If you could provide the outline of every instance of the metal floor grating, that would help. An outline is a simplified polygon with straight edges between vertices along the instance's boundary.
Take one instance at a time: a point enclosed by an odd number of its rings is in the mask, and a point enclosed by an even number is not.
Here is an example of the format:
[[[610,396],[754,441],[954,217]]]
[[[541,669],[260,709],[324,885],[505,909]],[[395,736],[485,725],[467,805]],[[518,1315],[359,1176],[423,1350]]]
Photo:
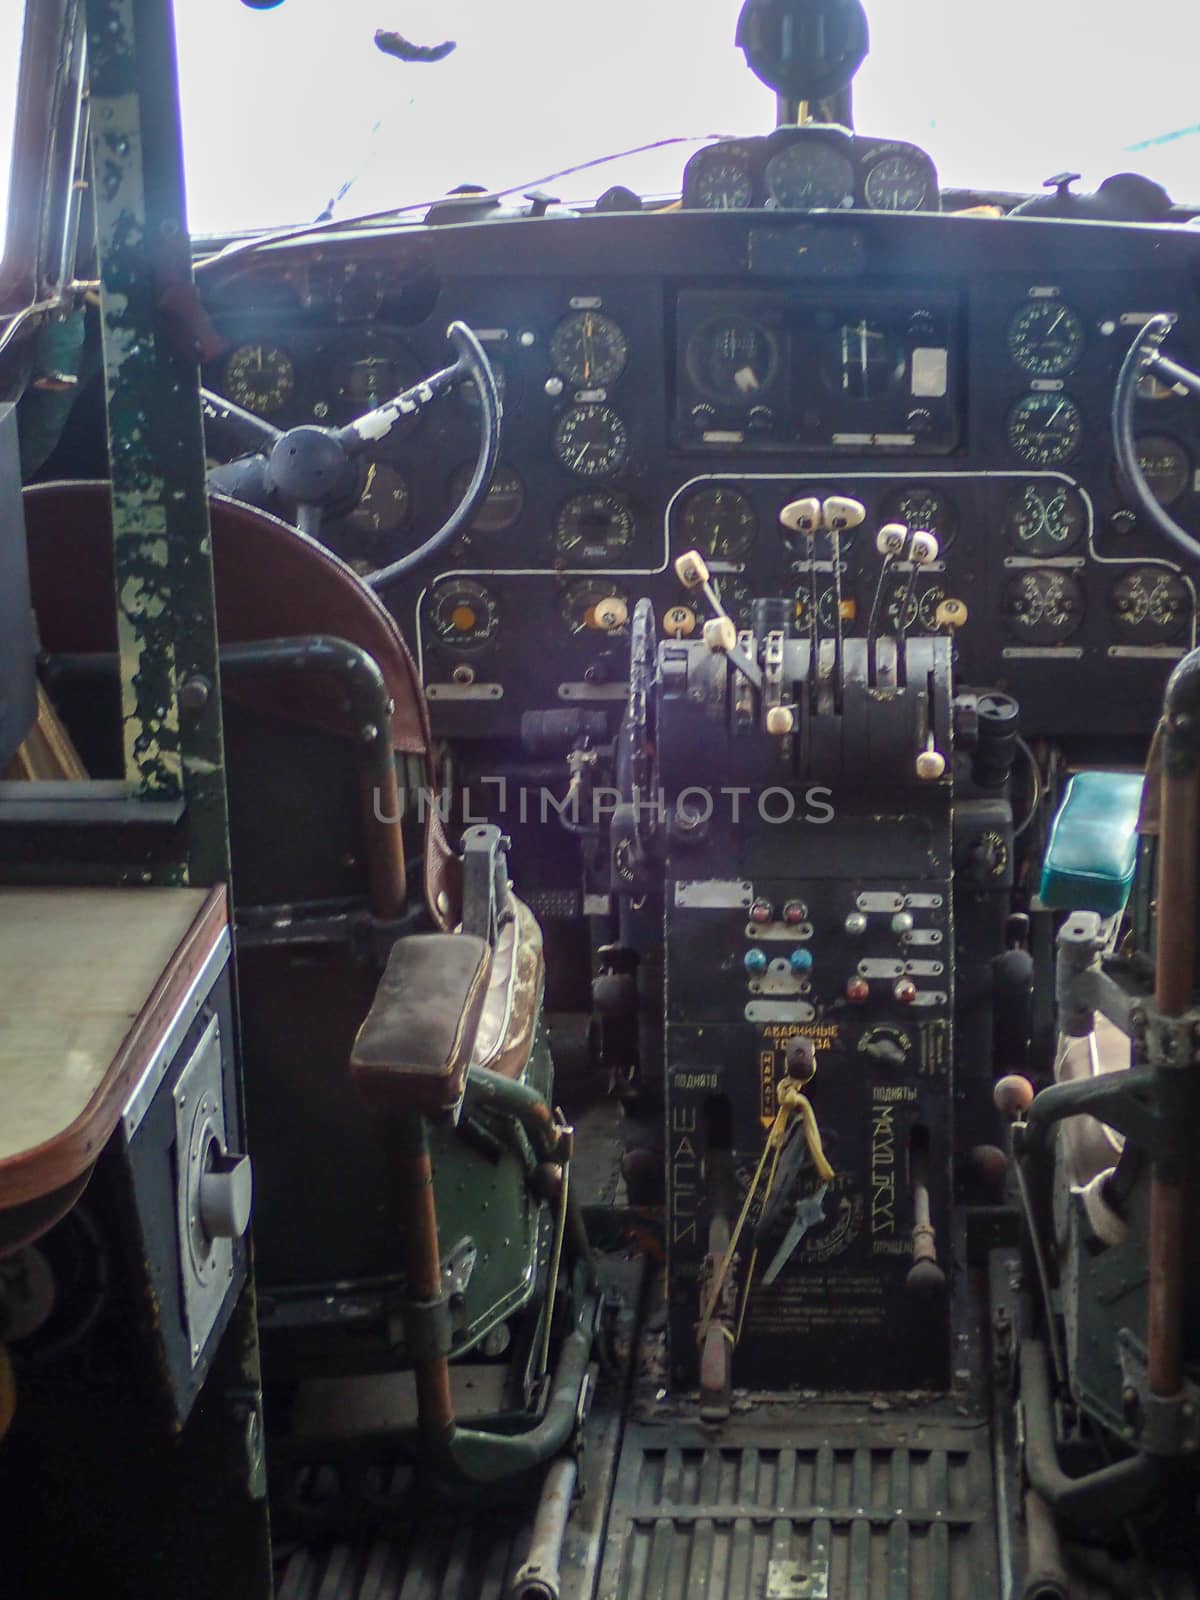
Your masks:
[[[514,1533],[525,1533],[520,1518],[503,1520],[473,1518],[424,1520],[411,1526],[406,1536],[394,1536],[368,1544],[336,1544],[300,1549],[279,1564],[275,1600],[418,1600],[504,1600],[515,1564]]]
[[[597,1600],[991,1600],[999,1593],[988,1432],[985,1424],[926,1423],[919,1418],[856,1417],[853,1424],[821,1426],[797,1409],[766,1426],[735,1423],[710,1439],[698,1429],[633,1424],[627,1429],[614,1494]]]

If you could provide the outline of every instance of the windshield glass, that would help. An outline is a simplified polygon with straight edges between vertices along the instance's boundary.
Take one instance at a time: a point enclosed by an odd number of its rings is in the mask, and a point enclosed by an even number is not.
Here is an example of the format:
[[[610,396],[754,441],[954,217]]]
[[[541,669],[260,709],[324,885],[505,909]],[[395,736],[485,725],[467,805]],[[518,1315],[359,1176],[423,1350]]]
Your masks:
[[[176,0],[191,227],[202,234],[311,221],[329,208],[344,217],[432,200],[460,183],[516,191],[595,158],[669,139],[690,139],[554,179],[546,187],[565,202],[591,199],[618,181],[646,195],[678,193],[685,160],[706,137],[766,133],[775,125],[775,97],[750,73],[732,40],[742,0],[490,0],[288,0],[275,10],[254,10],[230,0]],[[873,48],[854,86],[855,126],[863,133],[911,140],[931,152],[945,186],[1031,191],[1062,169],[1081,172],[1089,188],[1114,171],[1138,170],[1164,184],[1177,201],[1200,201],[1200,124],[1191,81],[1200,52],[1200,8],[1169,0],[1140,0],[1117,29],[1112,10],[1077,0],[868,0]],[[434,61],[403,61],[375,47],[377,27],[428,50],[452,40],[456,48]]]
[[[24,6],[9,0],[7,7],[0,4],[0,260],[6,254],[9,202],[12,174],[16,110],[24,21]]]

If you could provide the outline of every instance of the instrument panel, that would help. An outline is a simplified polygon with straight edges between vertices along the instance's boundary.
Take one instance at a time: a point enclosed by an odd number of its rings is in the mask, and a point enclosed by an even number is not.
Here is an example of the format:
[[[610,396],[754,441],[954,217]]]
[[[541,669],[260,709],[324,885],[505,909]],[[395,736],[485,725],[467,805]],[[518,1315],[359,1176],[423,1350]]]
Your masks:
[[[775,210],[864,209],[898,212],[937,211],[940,204],[938,173],[930,156],[920,148],[907,142],[869,138],[836,126],[810,124],[781,128],[766,137],[719,141],[698,151],[684,171],[682,202],[684,209],[728,211],[760,207]]]
[[[953,600],[960,676],[1016,694],[1028,732],[1145,736],[1171,665],[1195,640],[1195,581],[1156,531],[1141,526],[1112,463],[1108,416],[1118,365],[1141,318],[1161,308],[1178,318],[1171,344],[1182,362],[1196,360],[1200,242],[1185,229],[845,213],[818,216],[640,215],[462,225],[350,239],[273,250],[206,294],[228,347],[205,381],[279,424],[347,420],[446,360],[443,330],[457,316],[479,331],[503,385],[502,463],[467,535],[387,596],[418,656],[438,733],[463,738],[516,737],[524,712],[584,704],[620,714],[631,612],[643,593],[654,598],[660,632],[688,636],[705,617],[673,577],[672,559],[693,545],[707,553],[724,604],[740,620],[756,595],[788,596],[795,627],[865,633],[874,608],[892,631],[937,630],[942,603]],[[469,385],[385,440],[355,513],[325,529],[329,545],[363,570],[397,558],[438,525],[459,497],[474,455],[478,412]],[[1156,382],[1141,389],[1135,423],[1141,462],[1157,496],[1187,528],[1200,529],[1200,404]],[[781,526],[780,509],[807,494],[861,499],[868,520],[833,553],[824,534],[808,545]],[[888,520],[935,534],[938,558],[915,574],[897,561],[882,579],[873,535]],[[344,274],[358,285],[352,298],[330,292]]]

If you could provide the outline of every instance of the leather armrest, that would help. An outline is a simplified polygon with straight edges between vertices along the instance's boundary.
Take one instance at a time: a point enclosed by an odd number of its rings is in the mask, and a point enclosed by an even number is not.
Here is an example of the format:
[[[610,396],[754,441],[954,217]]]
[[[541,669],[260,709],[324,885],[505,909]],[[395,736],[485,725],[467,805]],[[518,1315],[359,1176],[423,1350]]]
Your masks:
[[[383,1112],[414,1112],[434,1116],[453,1111],[461,1100],[487,994],[492,956],[487,942],[470,934],[436,934],[411,935],[395,943],[369,1012],[358,1033],[350,1058],[352,1077],[369,1104]]]

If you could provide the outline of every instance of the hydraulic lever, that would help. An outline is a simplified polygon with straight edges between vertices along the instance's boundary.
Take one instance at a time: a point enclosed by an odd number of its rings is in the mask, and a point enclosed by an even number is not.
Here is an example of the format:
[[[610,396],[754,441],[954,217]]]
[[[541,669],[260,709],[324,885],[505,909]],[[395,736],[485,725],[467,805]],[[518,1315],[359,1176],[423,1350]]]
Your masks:
[[[883,558],[870,611],[866,636],[869,680],[873,686],[876,680],[875,651],[883,599],[888,578],[893,564],[903,553],[909,541],[909,531],[905,525],[898,523],[889,523],[880,528],[876,536],[876,549]]]
[[[921,530],[912,533],[907,554],[910,565],[909,579],[904,591],[897,625],[897,671],[899,681],[903,681],[905,669],[905,656],[904,651],[908,630],[915,615],[915,587],[920,568],[936,560],[939,552],[938,542],[934,534]]]
[[[756,690],[762,690],[763,676],[761,668],[738,647],[736,626],[725,610],[712,584],[707,564],[697,550],[684,552],[675,562],[676,575],[687,590],[701,589],[716,615],[704,624],[703,641],[711,653],[725,655],[733,665]]]
[[[830,540],[833,584],[834,642],[834,688],[835,702],[840,708],[842,677],[843,637],[841,554],[841,534],[861,525],[866,517],[865,507],[857,500],[834,496],[826,499],[822,506],[822,522]]]
[[[779,515],[780,523],[788,532],[802,536],[808,543],[809,593],[808,611],[809,655],[808,677],[811,702],[815,705],[817,682],[817,661],[819,650],[819,593],[815,553],[815,541],[823,516],[821,503],[814,497],[805,497],[784,506]]]

